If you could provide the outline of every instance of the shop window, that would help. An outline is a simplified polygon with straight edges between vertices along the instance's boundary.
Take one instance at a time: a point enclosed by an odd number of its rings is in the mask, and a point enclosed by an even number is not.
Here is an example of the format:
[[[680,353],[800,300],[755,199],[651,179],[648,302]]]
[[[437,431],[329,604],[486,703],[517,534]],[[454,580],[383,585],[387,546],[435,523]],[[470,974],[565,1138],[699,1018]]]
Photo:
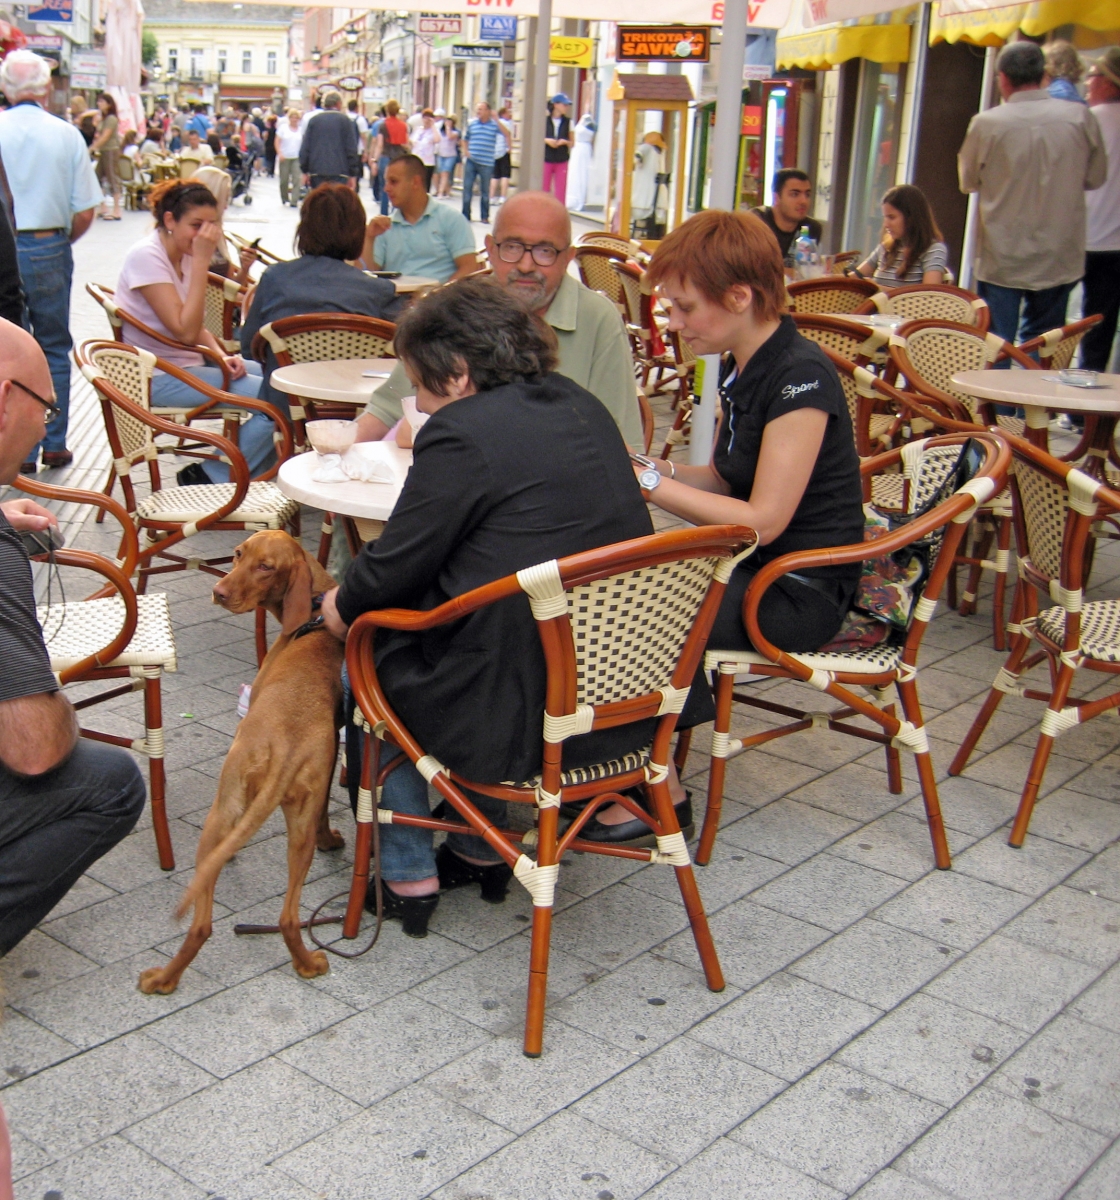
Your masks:
[[[190,51],[190,74],[192,78],[201,77],[203,69],[204,50],[200,48],[192,48]]]
[[[879,243],[882,227],[881,196],[894,184],[899,152],[899,137],[905,76],[897,66],[880,64],[865,60],[861,64],[860,84],[853,137],[844,243],[844,248],[859,249],[865,256]]]
[[[252,54],[252,50],[242,50],[242,74],[249,75],[253,73]]]
[[[217,70],[222,73],[227,72],[228,66],[227,49],[219,49],[217,52]]]
[[[274,49],[267,52],[266,65],[267,75],[277,75],[277,53]]]
[[[170,73],[178,71],[179,63],[179,53],[177,48],[169,48],[167,51],[167,71]]]

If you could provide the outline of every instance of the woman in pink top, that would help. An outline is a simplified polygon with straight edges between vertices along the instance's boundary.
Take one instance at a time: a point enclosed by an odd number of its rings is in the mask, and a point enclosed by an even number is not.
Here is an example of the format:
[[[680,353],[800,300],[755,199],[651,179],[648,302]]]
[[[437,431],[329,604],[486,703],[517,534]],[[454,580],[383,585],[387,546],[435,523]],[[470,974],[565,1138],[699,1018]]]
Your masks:
[[[257,398],[262,382],[260,364],[244,362],[239,355],[228,355],[203,324],[207,270],[221,236],[216,199],[206,187],[191,181],[174,180],[157,185],[150,195],[150,205],[157,222],[154,231],[128,251],[120,272],[115,298],[125,318],[125,336],[137,347],[146,349],[215,388],[222,388],[222,371],[206,364],[202,355],[188,348],[193,344],[203,344],[222,357],[231,374],[230,393]],[[272,420],[256,412],[241,428],[239,445],[254,478],[272,464],[274,449]],[[200,394],[188,384],[159,371],[151,381],[151,404],[156,407],[191,407],[201,402]],[[223,463],[193,464],[180,473],[180,483],[227,482],[230,469]],[[166,346],[128,324],[128,314],[183,346]]]

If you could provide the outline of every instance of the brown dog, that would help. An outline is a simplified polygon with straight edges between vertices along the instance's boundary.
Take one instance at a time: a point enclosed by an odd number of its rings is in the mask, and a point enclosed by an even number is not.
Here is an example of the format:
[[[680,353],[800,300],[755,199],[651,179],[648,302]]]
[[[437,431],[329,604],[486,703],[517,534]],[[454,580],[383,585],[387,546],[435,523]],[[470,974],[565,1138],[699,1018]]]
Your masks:
[[[326,954],[306,948],[300,932],[299,903],[302,887],[316,848],[337,849],[344,841],[327,823],[327,804],[342,717],[341,692],[342,644],[321,626],[301,633],[312,618],[313,598],[334,587],[334,579],[290,536],[281,530],[256,533],[236,548],[233,568],[213,588],[213,601],[234,613],[250,612],[261,604],[282,624],[282,632],[270,649],[254,680],[249,711],[239,726],[221,771],[217,795],[201,833],[196,856],[196,872],[177,911],[180,918],[193,906],[195,916],[181,948],[168,965],[143,971],[138,982],[141,992],[170,994],[210,934],[214,891],[221,870],[279,805],[283,808],[288,834],[288,887],[279,924],[298,975],[309,979],[329,970]]]

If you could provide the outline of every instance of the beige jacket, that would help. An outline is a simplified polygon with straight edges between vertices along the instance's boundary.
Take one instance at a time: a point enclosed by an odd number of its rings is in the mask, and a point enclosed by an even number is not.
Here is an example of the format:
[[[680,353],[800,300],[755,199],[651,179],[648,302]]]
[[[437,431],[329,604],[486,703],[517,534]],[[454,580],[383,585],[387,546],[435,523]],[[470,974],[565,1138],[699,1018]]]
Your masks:
[[[1084,192],[1101,187],[1105,180],[1108,160],[1098,122],[1086,106],[1051,98],[1044,89],[1014,92],[1004,104],[973,116],[957,159],[961,191],[979,193],[979,237],[976,275],[979,280],[1006,287],[1036,291],[1077,281],[1084,273],[1086,214]]]

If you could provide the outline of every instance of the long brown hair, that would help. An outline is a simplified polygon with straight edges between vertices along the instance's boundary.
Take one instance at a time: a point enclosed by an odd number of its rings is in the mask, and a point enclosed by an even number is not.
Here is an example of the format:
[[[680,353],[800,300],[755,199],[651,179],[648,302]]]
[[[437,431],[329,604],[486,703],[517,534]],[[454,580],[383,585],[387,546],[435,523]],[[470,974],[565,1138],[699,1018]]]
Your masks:
[[[893,207],[903,216],[905,232],[903,238],[887,246],[884,266],[891,267],[901,253],[902,257],[901,264],[894,267],[897,278],[903,279],[915,263],[919,261],[933,243],[944,240],[927,199],[919,188],[911,185],[900,185],[887,190],[880,203]]]

